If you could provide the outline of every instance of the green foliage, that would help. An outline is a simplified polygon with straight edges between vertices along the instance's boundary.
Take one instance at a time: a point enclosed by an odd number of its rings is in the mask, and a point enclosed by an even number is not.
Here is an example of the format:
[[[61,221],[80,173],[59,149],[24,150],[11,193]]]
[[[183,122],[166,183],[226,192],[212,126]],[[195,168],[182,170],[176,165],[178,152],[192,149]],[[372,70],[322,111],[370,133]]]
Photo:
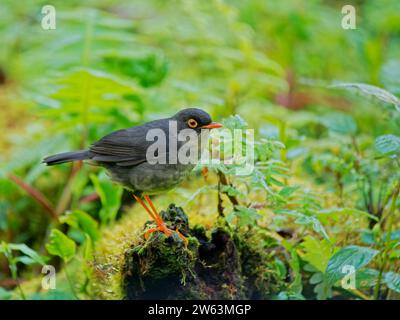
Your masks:
[[[12,295],[12,292],[6,290],[0,287],[0,300],[7,300],[11,299]]]
[[[255,225],[256,221],[261,217],[257,212],[256,210],[252,208],[248,208],[241,206],[237,205],[239,206],[235,206],[235,210],[229,215],[227,216],[227,220],[228,222],[232,222],[232,220],[235,216],[238,220],[238,223],[237,221],[239,227],[249,225]]]
[[[355,134],[357,130],[357,126],[353,119],[350,115],[346,114],[334,113],[332,114],[327,114],[327,115],[323,117],[322,122],[327,128],[333,132],[346,135],[353,135]]]
[[[46,245],[46,248],[49,253],[53,255],[58,256],[67,262],[73,258],[76,252],[76,246],[75,242],[63,233],[57,229],[53,229],[50,234],[49,241]]]
[[[392,272],[389,272],[385,274],[385,282],[390,289],[400,293],[400,274]]]
[[[345,274],[342,267],[348,266],[352,267],[357,270],[368,264],[379,252],[379,251],[369,248],[352,245],[343,248],[332,256],[329,261],[326,269],[326,273],[328,278],[328,283],[332,285],[342,278]]]
[[[325,239],[320,241],[316,239],[311,236],[306,236],[302,245],[304,249],[304,256],[301,258],[309,263],[320,272],[325,272],[329,261],[332,256],[337,250],[334,249],[329,241]]]
[[[102,225],[106,225],[106,224],[114,221],[118,212],[120,205],[122,193],[122,188],[118,186],[111,182],[103,171],[99,176],[91,175],[90,177],[94,185],[96,191],[100,198],[102,205],[102,207],[99,213],[100,219]]]
[[[87,213],[79,210],[75,210],[75,211],[67,213],[65,216],[61,217],[61,222],[68,224],[68,225],[81,231],[88,235],[94,243],[98,239],[100,235],[99,231],[98,222]]]
[[[8,243],[2,241],[0,244],[0,254],[2,254],[6,257],[11,274],[13,280],[18,281],[18,264],[28,265],[37,264],[41,265],[45,265],[45,258],[41,256],[35,251],[24,244]],[[0,290],[0,300],[10,298],[9,294],[10,293],[4,290]],[[22,289],[18,283],[18,287],[22,299],[26,298],[24,293]]]
[[[371,96],[383,102],[393,104],[399,111],[400,109],[400,100],[395,96],[391,93],[386,90],[383,89],[372,85],[361,83],[342,83],[340,84],[334,85],[333,87],[350,89],[353,90],[357,91],[365,95]]]
[[[378,151],[384,154],[399,154],[400,152],[400,137],[393,135],[390,134],[388,135],[379,136],[376,140],[375,144]]]
[[[371,1],[357,1],[357,33],[338,28],[338,6],[331,1],[228,1],[184,1],[180,2],[100,0],[85,6],[67,2],[57,5],[57,30],[40,29],[40,1],[30,1],[23,5],[5,0],[0,11],[0,72],[1,110],[0,127],[4,133],[0,143],[0,250],[0,280],[25,280],[17,289],[22,299],[29,284],[42,276],[32,265],[43,264],[49,259],[33,251],[47,244],[48,254],[63,258],[62,269],[73,269],[63,288],[53,292],[30,292],[26,297],[34,299],[93,298],[93,273],[107,277],[118,273],[113,263],[101,263],[99,268],[93,269],[93,261],[114,254],[114,241],[141,233],[141,225],[126,231],[131,199],[122,197],[122,188],[111,182],[104,172],[93,166],[76,164],[47,167],[41,163],[43,157],[59,152],[82,149],[112,131],[171,115],[182,107],[195,106],[206,109],[215,121],[222,121],[227,131],[252,129],[255,137],[236,145],[220,136],[223,129],[211,132],[210,147],[221,143],[221,149],[232,153],[241,147],[241,161],[233,164],[211,163],[207,180],[199,179],[200,164],[182,188],[157,197],[163,205],[184,200],[189,219],[208,227],[215,220],[230,230],[234,238],[255,237],[271,264],[260,266],[266,272],[256,275],[281,286],[275,299],[394,299],[399,291],[399,220],[400,90],[399,1],[387,0],[383,6]],[[356,268],[356,290],[344,289],[339,284],[345,263]],[[110,241],[112,249],[101,253],[101,242],[115,225],[124,231]],[[15,298],[14,292],[0,288],[0,299]],[[236,173],[250,162],[255,169],[244,176]],[[129,222],[138,220],[135,208]],[[248,146],[254,149],[254,155],[244,152]],[[272,273],[280,276],[278,280],[270,278]]]
[[[118,72],[127,76],[138,79],[140,84],[144,87],[148,87],[156,85],[162,82],[166,75],[168,71],[168,64],[165,58],[151,52],[146,55],[136,57],[132,56],[124,57],[114,55],[112,56],[105,56],[104,59],[105,63],[114,69]]]

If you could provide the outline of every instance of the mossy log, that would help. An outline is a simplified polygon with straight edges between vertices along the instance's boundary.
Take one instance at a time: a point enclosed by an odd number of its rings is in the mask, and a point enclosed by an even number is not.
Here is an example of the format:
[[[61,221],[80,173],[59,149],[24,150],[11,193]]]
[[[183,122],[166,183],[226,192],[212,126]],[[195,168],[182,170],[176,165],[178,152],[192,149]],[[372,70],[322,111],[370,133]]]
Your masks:
[[[166,211],[160,213],[167,225],[172,229],[177,229],[188,238],[188,246],[174,233],[170,238],[161,233],[153,233],[148,240],[143,239],[131,246],[124,254],[121,280],[123,298],[128,299],[261,299],[266,298],[272,294],[277,285],[273,272],[268,269],[268,255],[261,251],[259,246],[252,242],[240,238],[237,233],[233,233],[227,226],[218,226],[209,232],[201,226],[189,227],[188,217],[181,208],[171,204]],[[149,228],[149,222],[145,224],[145,229]]]

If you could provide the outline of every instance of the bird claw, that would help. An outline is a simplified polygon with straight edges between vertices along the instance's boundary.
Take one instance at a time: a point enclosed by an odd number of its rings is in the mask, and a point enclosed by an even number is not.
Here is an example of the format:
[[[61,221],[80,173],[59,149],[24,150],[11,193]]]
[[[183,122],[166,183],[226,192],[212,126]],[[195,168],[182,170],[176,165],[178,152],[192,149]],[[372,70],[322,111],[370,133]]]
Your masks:
[[[154,228],[152,228],[150,229],[145,232],[144,236],[146,240],[148,239],[149,235],[150,234],[154,232],[159,231],[163,233],[168,237],[172,234],[173,230],[168,228],[165,224],[161,224]]]
[[[144,233],[144,237],[146,240],[148,239],[150,234],[155,232],[158,231],[162,232],[163,233],[168,237],[171,236],[174,231],[184,243],[186,248],[188,244],[188,241],[186,237],[182,235],[179,231],[179,229],[173,230],[169,228],[164,224],[161,225],[158,225],[157,227],[149,229]]]

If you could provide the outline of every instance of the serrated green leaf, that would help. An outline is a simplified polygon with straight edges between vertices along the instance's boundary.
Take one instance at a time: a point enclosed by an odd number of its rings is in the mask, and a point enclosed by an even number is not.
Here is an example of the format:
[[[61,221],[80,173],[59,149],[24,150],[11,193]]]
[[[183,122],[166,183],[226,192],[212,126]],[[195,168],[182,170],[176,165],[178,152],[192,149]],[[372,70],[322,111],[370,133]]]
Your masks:
[[[234,215],[238,218],[238,222],[239,226],[242,226],[255,224],[256,220],[261,217],[261,215],[257,213],[255,209],[237,205],[235,208]]]
[[[333,285],[345,275],[342,271],[344,266],[350,266],[357,270],[366,265],[379,253],[379,251],[365,247],[352,245],[343,248],[339,251],[334,254],[329,261],[325,273],[326,273],[329,284]]]
[[[400,274],[392,272],[387,272],[385,275],[384,280],[385,278],[385,282],[390,289],[400,293]]]
[[[318,271],[323,272],[326,270],[329,260],[335,252],[335,250],[332,246],[329,241],[325,239],[321,240],[316,239],[311,236],[307,236],[303,242],[302,246],[304,250],[304,254],[301,258],[306,261],[316,268]]]

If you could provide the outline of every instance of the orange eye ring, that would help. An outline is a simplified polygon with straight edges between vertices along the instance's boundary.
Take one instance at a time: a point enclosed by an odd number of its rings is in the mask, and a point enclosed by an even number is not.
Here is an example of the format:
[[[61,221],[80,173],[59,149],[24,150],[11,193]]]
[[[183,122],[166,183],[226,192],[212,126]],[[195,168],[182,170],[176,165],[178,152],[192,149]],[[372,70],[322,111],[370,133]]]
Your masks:
[[[197,121],[194,119],[189,119],[188,122],[187,121],[189,127],[192,128],[196,128],[198,125]]]

